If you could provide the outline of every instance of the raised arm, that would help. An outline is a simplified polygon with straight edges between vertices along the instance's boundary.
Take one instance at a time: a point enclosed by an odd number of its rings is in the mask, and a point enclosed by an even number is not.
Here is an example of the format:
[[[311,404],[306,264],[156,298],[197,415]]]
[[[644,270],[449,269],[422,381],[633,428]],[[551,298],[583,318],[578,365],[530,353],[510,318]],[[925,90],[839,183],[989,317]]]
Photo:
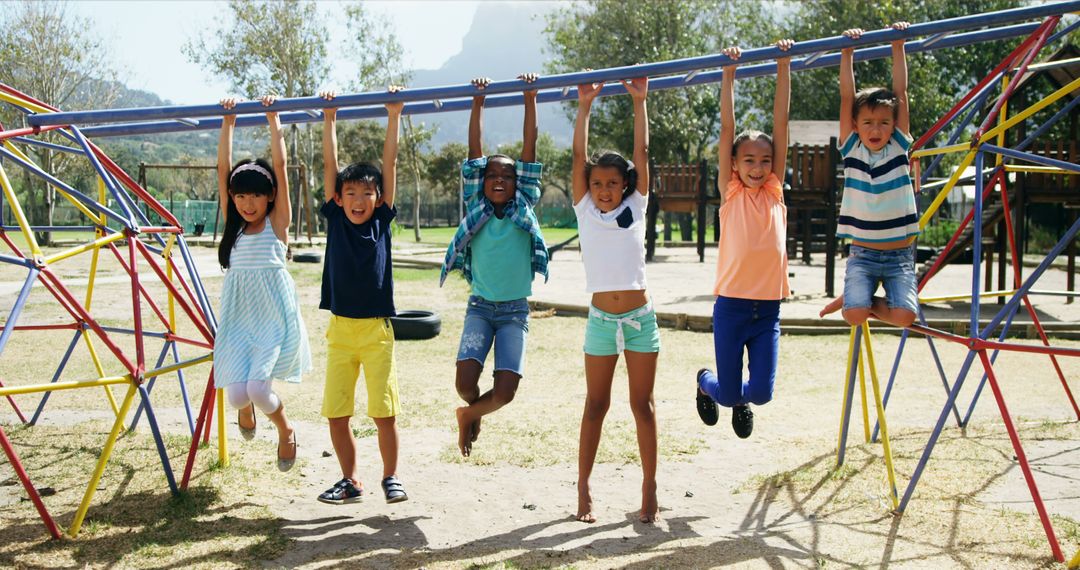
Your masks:
[[[393,209],[396,189],[396,165],[397,161],[400,118],[404,103],[398,101],[385,104],[388,114],[386,135],[383,152],[382,163],[382,200],[389,207]],[[390,86],[388,90],[392,93],[396,93],[404,88],[400,86]]]
[[[734,86],[736,71],[736,65],[727,65],[722,68],[721,102],[720,113],[720,133],[718,143],[718,177],[717,181],[722,201],[732,174],[733,146],[735,135]],[[734,46],[724,49],[723,53],[736,62],[741,54],[740,48]]]
[[[789,134],[788,128],[790,93],[790,57],[782,57],[777,60],[777,80],[774,101],[773,140],[774,151],[773,162],[773,171],[782,184],[786,175],[786,163]],[[794,40],[786,39],[777,42],[776,46],[786,53],[794,44]]]
[[[266,114],[271,136],[270,145],[272,164],[277,182],[274,207],[270,212],[269,217],[275,233],[279,240],[287,243],[288,231],[292,215],[292,207],[289,188],[285,142],[283,133],[277,112],[267,112]],[[271,106],[275,100],[275,96],[265,96],[262,101],[264,106]]]
[[[892,42],[892,61],[893,91],[898,100],[897,119],[896,128],[906,135],[910,135],[910,121],[907,89],[908,79],[908,73],[906,61],[905,40],[901,39]],[[898,30],[906,30],[910,25],[907,21],[893,23],[892,28]]]
[[[324,174],[324,192],[327,203],[335,198],[336,191],[336,183],[338,172],[336,123],[336,108],[324,108],[323,113],[323,152]],[[332,91],[320,92],[320,96],[329,101],[333,100],[336,94]]]
[[[520,158],[522,162],[536,162],[536,144],[538,133],[536,106],[537,89],[531,89],[523,91],[525,109],[524,113],[523,140],[522,154]],[[517,76],[519,79],[523,80],[527,83],[533,83],[537,78],[537,74],[533,73],[528,73]]]
[[[482,146],[482,112],[485,99],[485,95],[481,93],[473,96],[472,105],[470,116],[468,139],[469,153],[467,158],[472,159],[484,157]],[[472,80],[472,84],[477,90],[482,92],[491,81],[490,78],[483,77]]]
[[[588,181],[585,174],[585,166],[588,154],[589,118],[592,103],[603,87],[602,82],[578,85],[578,107],[572,146],[572,190],[573,204],[577,205],[588,191]]]
[[[222,213],[222,219],[227,218],[228,206],[230,199],[228,190],[229,182],[229,175],[232,164],[232,145],[236,116],[232,114],[225,114],[223,118],[219,139],[217,168],[219,192],[219,203]],[[235,105],[237,100],[233,98],[227,98],[220,101],[221,105],[227,110],[231,110]]]
[[[854,129],[854,120],[853,113],[855,93],[855,83],[853,67],[854,46],[842,49],[839,80],[840,96],[840,144],[843,144]],[[859,39],[863,32],[860,28],[855,28],[844,31],[843,35],[853,40]]]
[[[650,187],[648,154],[649,140],[648,117],[646,101],[648,90],[648,77],[642,77],[622,82],[633,99],[634,113],[634,139],[633,160],[637,169],[637,189],[640,194],[647,197]]]

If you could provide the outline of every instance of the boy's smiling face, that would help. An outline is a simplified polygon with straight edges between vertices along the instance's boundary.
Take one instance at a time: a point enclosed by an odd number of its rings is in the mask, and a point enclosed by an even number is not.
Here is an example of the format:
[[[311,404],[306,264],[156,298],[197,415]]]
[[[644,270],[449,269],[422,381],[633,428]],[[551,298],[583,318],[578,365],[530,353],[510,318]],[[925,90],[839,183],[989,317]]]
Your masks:
[[[375,183],[366,181],[347,181],[342,184],[341,194],[335,196],[334,200],[344,211],[349,221],[355,224],[361,224],[371,219],[374,209],[379,205],[379,196]]]
[[[496,157],[489,160],[484,170],[483,189],[484,195],[494,206],[503,206],[512,200],[516,192],[516,172],[514,162],[504,157]]]
[[[895,129],[894,109],[886,105],[879,105],[875,107],[864,106],[859,109],[855,118],[855,126],[856,132],[863,145],[875,152],[885,147],[892,136]]]

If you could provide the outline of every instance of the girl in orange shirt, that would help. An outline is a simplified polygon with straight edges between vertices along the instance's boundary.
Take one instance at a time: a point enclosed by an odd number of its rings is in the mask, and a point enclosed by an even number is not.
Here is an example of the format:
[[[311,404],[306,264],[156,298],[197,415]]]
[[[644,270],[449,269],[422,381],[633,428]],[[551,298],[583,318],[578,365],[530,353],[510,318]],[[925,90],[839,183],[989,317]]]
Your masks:
[[[696,401],[699,415],[706,425],[715,425],[718,420],[717,404],[732,408],[732,427],[739,438],[748,438],[753,428],[753,415],[749,404],[762,405],[771,400],[776,373],[779,335],[779,308],[781,300],[788,296],[786,241],[786,207],[783,200],[782,180],[785,174],[788,137],[788,113],[790,94],[790,57],[777,59],[777,81],[774,108],[773,137],[759,131],[746,131],[734,137],[734,64],[723,67],[721,99],[721,128],[718,146],[718,185],[723,194],[720,212],[720,231],[713,317],[714,343],[718,371],[702,369],[697,373]],[[731,47],[722,52],[736,62],[741,54],[738,47]],[[795,43],[791,40],[781,40],[775,45],[785,53]],[[749,356],[749,378],[743,376],[743,351]]]

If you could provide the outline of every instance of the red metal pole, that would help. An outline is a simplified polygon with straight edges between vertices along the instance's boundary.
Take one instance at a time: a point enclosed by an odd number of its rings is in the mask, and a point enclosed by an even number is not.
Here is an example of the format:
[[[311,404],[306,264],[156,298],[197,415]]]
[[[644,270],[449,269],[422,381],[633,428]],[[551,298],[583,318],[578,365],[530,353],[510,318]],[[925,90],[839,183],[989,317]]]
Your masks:
[[[130,269],[128,264],[123,258],[122,254],[114,246],[111,242],[108,246],[117,258],[121,266],[137,285],[140,292],[143,297],[148,303],[167,331],[172,332],[168,320],[158,307],[149,293],[137,278],[137,274]]]
[[[196,316],[187,302],[179,293],[174,286],[153,259],[145,245],[137,240],[131,241],[136,245],[150,266],[164,284],[176,298],[177,302],[196,326],[207,341],[212,342],[213,338],[209,331]]]
[[[87,143],[95,155],[105,168],[117,178],[134,193],[146,203],[167,222],[177,227],[181,226],[178,220],[167,209],[117,165],[97,146],[92,142],[87,139]]]
[[[137,369],[116,345],[112,341],[108,335],[86,311],[48,268],[45,268],[40,272],[43,277],[52,281],[59,298],[64,298],[78,313],[77,317],[83,321],[96,333],[99,338],[110,350],[133,377],[136,375]]]
[[[82,327],[77,323],[71,323],[69,324],[43,325],[16,325],[14,329],[15,331],[24,330],[75,330]]]
[[[199,444],[199,439],[200,433],[203,429],[204,424],[209,424],[209,414],[213,407],[214,382],[213,367],[209,375],[209,379],[207,384],[196,425],[180,485],[180,488],[186,490],[191,476]]]
[[[24,424],[28,423],[25,417],[11,395],[5,396],[13,408],[20,420]],[[3,381],[0,381],[0,388],[4,387]]]
[[[29,497],[33,503],[47,529],[54,539],[61,539],[61,532],[45,507],[38,492],[31,482],[2,426],[0,426],[0,447],[2,447],[11,465],[15,471]]]
[[[141,244],[134,233],[129,230],[125,230],[129,249],[129,266],[127,270],[131,279],[132,306],[134,325],[134,338],[136,350],[136,371],[133,375],[133,381],[138,385],[142,384],[145,371],[145,359],[143,333],[143,325],[141,315],[140,288],[140,282],[138,274],[136,252],[136,244]]]
[[[953,248],[968,225],[972,221],[974,214],[974,208],[967,214],[937,258],[935,262],[923,277],[918,286],[918,291],[921,291],[932,277],[938,272],[948,254]],[[999,168],[985,187],[983,193],[983,198],[984,202],[988,198],[994,187],[1004,176],[1004,170]]]
[[[198,301],[184,278],[183,274],[176,265],[175,261],[170,257],[167,261],[167,263],[171,264],[175,275],[186,293],[191,304],[199,309],[199,314],[205,327],[209,330],[209,316],[203,313],[202,306]]]
[[[985,350],[979,350],[978,352],[992,389],[1001,415],[1009,435],[1017,460],[1020,465],[1052,550],[1055,559],[1059,562],[1064,562],[1064,557],[1057,540],[1050,520],[1034,479],[1029,463],[1014,426],[995,376],[992,365]]]

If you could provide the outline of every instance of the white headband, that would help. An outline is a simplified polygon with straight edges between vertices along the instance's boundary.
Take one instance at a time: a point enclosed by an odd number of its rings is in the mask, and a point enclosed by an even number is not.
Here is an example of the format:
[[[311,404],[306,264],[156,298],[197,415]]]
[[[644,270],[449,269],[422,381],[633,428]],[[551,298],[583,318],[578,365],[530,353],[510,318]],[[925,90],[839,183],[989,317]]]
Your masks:
[[[270,172],[256,163],[247,163],[236,168],[233,172],[230,178],[230,182],[239,173],[243,171],[254,171],[264,176],[273,184],[273,179]]]

